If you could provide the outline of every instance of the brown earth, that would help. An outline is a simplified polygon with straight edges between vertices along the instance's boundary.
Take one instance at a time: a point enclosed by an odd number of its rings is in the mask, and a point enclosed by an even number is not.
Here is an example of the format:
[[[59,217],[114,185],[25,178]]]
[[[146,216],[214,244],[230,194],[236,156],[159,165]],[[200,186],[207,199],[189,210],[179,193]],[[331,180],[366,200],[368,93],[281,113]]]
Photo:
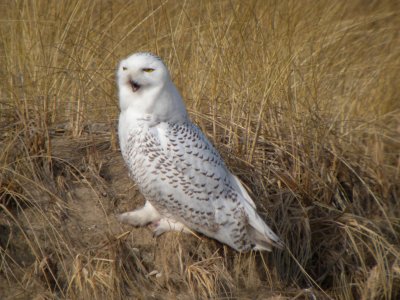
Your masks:
[[[266,280],[264,267],[255,265],[263,257],[259,255],[236,256],[234,251],[208,238],[171,232],[155,238],[149,228],[135,228],[117,223],[115,214],[138,208],[144,204],[144,199],[130,178],[119,151],[112,143],[112,126],[102,125],[100,130],[87,130],[78,138],[67,138],[64,129],[57,128],[52,131],[51,141],[52,155],[50,174],[46,171],[34,182],[29,180],[21,194],[29,193],[22,205],[19,198],[10,196],[0,213],[1,246],[6,257],[2,262],[11,267],[19,266],[11,272],[14,278],[1,274],[0,297],[4,299],[45,299],[57,296],[64,297],[63,291],[69,290],[69,295],[97,295],[101,298],[107,295],[102,289],[102,285],[108,286],[116,278],[108,272],[123,272],[127,281],[136,281],[132,284],[113,283],[128,291],[119,293],[147,299],[189,299],[196,295],[210,296],[211,290],[220,290],[229,295],[235,290],[235,280],[242,281],[247,288],[240,291],[243,298],[264,299],[256,296],[261,281]],[[233,278],[228,274],[236,269],[250,266],[246,279]],[[249,285],[244,282],[250,279],[257,279]],[[263,295],[275,295],[269,289]],[[42,159],[38,164],[46,164]],[[230,265],[231,271],[225,268]]]

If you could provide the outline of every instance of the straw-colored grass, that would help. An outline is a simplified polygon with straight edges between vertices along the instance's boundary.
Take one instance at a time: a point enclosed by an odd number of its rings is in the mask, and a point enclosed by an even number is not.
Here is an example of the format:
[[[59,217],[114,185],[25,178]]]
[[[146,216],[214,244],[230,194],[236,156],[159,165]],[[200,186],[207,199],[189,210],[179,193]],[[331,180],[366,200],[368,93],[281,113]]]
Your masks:
[[[0,299],[190,299],[197,298],[292,299],[400,299],[400,37],[400,6],[397,1],[162,1],[60,1],[0,1]],[[208,238],[172,233],[154,239],[148,229],[135,229],[117,224],[114,214],[141,206],[144,200],[128,176],[119,152],[116,128],[118,105],[114,71],[119,60],[136,51],[153,51],[164,59],[185,100],[192,118],[206,132],[233,171],[248,187],[261,213],[288,246],[280,252],[240,254]]]

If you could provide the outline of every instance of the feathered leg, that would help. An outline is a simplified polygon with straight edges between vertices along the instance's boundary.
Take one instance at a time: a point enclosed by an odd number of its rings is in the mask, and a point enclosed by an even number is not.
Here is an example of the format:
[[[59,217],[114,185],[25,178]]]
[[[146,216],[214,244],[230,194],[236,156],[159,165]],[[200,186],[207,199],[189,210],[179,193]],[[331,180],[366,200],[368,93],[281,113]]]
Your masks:
[[[117,218],[119,222],[133,225],[134,226],[144,226],[150,223],[156,222],[160,220],[161,216],[156,209],[152,206],[150,202],[147,201],[143,207],[139,209],[129,212],[124,213],[117,215]]]
[[[164,233],[170,231],[176,231],[180,232],[191,233],[192,231],[186,226],[180,222],[174,220],[169,218],[163,218],[158,221],[151,224],[152,229],[153,227],[153,232],[154,236],[159,236]]]

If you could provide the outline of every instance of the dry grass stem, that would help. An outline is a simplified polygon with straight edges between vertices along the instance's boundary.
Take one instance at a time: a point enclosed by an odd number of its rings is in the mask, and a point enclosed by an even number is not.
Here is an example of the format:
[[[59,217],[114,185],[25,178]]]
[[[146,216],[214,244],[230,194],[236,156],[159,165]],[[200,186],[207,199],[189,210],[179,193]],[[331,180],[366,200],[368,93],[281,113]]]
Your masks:
[[[220,1],[108,1],[38,1],[19,0],[0,2],[0,258],[0,299],[7,299],[400,299],[400,294],[400,36],[400,6],[398,1]],[[164,58],[194,120],[214,143],[231,169],[245,184],[264,218],[284,240],[287,248],[281,251],[240,254],[206,237],[172,233],[154,239],[147,228],[134,229],[117,223],[114,214],[141,206],[144,200],[128,175],[119,152],[116,127],[119,112],[115,81],[115,69],[119,60],[137,51],[152,51]]]

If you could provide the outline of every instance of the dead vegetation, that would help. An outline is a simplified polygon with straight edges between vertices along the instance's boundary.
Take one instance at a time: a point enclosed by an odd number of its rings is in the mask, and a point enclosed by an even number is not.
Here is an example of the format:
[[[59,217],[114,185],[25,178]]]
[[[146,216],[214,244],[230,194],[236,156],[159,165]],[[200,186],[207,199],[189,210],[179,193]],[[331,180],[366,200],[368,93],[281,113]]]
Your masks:
[[[219,298],[266,299],[398,299],[400,295],[400,208],[399,204],[400,172],[400,37],[400,7],[397,1],[336,1],[331,3],[306,1],[113,1],[26,1],[0,2],[0,77],[0,299],[166,299]],[[114,214],[142,205],[143,200],[128,177],[119,152],[115,128],[119,111],[113,75],[117,61],[131,53],[142,50],[155,52],[165,59],[194,119],[211,138],[231,168],[248,187],[265,218],[287,243],[287,249],[266,254],[255,253],[239,254],[207,238],[168,233],[155,240],[147,229],[133,229],[117,224]]]

